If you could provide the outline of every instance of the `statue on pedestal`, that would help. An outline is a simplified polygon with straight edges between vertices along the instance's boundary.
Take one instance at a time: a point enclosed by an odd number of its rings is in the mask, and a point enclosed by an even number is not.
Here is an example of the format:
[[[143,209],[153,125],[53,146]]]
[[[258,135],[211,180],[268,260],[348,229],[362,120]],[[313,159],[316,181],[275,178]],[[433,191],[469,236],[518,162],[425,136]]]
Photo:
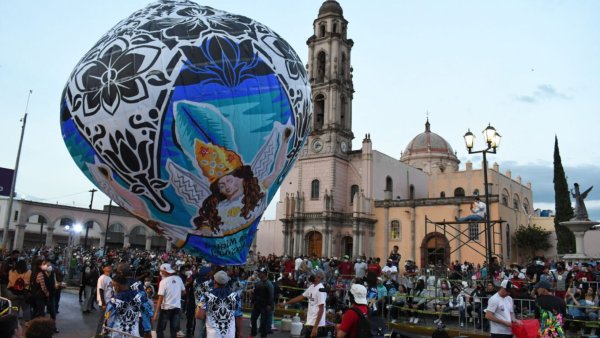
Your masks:
[[[583,200],[587,197],[588,193],[592,190],[593,186],[592,186],[582,193],[580,193],[579,188],[579,184],[574,182],[574,190],[571,190],[571,194],[575,200],[576,204],[575,205],[575,214],[572,220],[584,220],[589,221],[588,213]]]

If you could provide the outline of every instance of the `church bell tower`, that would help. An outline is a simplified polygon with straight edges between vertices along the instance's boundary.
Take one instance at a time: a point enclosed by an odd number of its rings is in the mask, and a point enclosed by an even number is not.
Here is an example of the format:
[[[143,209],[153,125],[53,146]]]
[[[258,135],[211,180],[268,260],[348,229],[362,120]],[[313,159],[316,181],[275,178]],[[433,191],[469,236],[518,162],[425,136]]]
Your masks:
[[[312,89],[312,96],[314,108],[312,131],[308,141],[308,151],[304,152],[304,156],[328,156],[335,155],[344,158],[352,148],[351,142],[354,137],[352,131],[352,102],[354,90],[352,80],[352,68],[350,64],[353,41],[347,38],[347,27],[348,23],[343,16],[343,11],[339,3],[333,0],[326,0],[319,9],[318,17],[313,22],[314,34],[307,40],[308,50],[308,73]]]

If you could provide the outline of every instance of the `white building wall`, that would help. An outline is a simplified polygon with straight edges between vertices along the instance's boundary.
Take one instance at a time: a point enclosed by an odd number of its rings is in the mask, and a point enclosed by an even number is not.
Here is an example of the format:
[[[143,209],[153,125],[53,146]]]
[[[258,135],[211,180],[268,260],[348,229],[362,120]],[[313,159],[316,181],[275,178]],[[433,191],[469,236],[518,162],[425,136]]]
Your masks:
[[[258,226],[258,231],[256,237],[256,252],[260,252],[262,256],[263,255],[274,254],[279,256],[283,255],[283,245],[284,239],[282,231],[282,226],[280,221],[276,220],[262,220]]]
[[[428,175],[422,171],[411,166],[405,164],[396,159],[375,150],[373,152],[373,192],[375,200],[381,200],[385,199],[384,193],[386,182],[386,177],[389,176],[393,179],[393,193],[392,198],[396,200],[398,195],[403,199],[409,198],[409,191],[411,183],[415,189],[415,194],[414,198],[428,198]]]

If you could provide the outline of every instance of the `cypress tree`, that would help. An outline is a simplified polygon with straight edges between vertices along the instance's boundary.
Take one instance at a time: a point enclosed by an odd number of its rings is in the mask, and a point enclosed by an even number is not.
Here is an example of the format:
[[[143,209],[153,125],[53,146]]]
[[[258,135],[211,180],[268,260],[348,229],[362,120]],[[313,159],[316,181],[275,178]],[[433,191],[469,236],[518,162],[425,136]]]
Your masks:
[[[571,230],[566,227],[559,224],[560,222],[572,220],[570,219],[574,217],[574,212],[571,204],[570,193],[561,160],[559,149],[557,136],[555,136],[554,157],[554,177],[553,179],[555,195],[555,215],[554,222],[557,239],[557,252],[560,254],[575,253],[575,239]]]

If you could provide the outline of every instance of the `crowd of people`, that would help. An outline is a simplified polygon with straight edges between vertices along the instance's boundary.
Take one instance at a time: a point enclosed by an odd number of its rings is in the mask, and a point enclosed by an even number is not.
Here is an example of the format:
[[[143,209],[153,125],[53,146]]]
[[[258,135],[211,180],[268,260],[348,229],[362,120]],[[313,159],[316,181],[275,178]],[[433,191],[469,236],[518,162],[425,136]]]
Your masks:
[[[392,322],[405,322],[415,325],[426,319],[439,326],[455,321],[458,326],[490,331],[494,335],[511,335],[511,324],[519,325],[521,317],[554,318],[562,329],[585,330],[586,323],[598,320],[599,300],[600,264],[593,262],[571,263],[536,260],[522,266],[515,264],[506,266],[495,260],[488,265],[454,261],[448,267],[441,264],[420,268],[410,260],[403,261],[395,246],[384,263],[378,258],[344,256],[340,258],[297,257],[266,255],[250,252],[246,264],[241,266],[216,266],[180,251],[162,252],[136,249],[94,250],[76,249],[67,260],[60,249],[43,249],[24,252],[14,251],[2,259],[0,270],[0,296],[8,298],[19,310],[17,314],[27,331],[46,325],[44,329],[58,332],[56,322],[59,309],[61,291],[69,284],[78,288],[82,314],[89,317],[95,309],[98,316],[97,334],[104,333],[111,337],[138,336],[149,337],[153,329],[158,337],[243,337],[242,310],[250,311],[250,331],[247,335],[265,337],[273,331],[273,315],[277,307],[293,311],[306,310],[304,337],[318,337],[336,333],[338,337],[355,337],[360,328],[361,314],[375,324],[377,318]],[[2,317],[8,331],[18,329],[14,325],[13,315]]]

